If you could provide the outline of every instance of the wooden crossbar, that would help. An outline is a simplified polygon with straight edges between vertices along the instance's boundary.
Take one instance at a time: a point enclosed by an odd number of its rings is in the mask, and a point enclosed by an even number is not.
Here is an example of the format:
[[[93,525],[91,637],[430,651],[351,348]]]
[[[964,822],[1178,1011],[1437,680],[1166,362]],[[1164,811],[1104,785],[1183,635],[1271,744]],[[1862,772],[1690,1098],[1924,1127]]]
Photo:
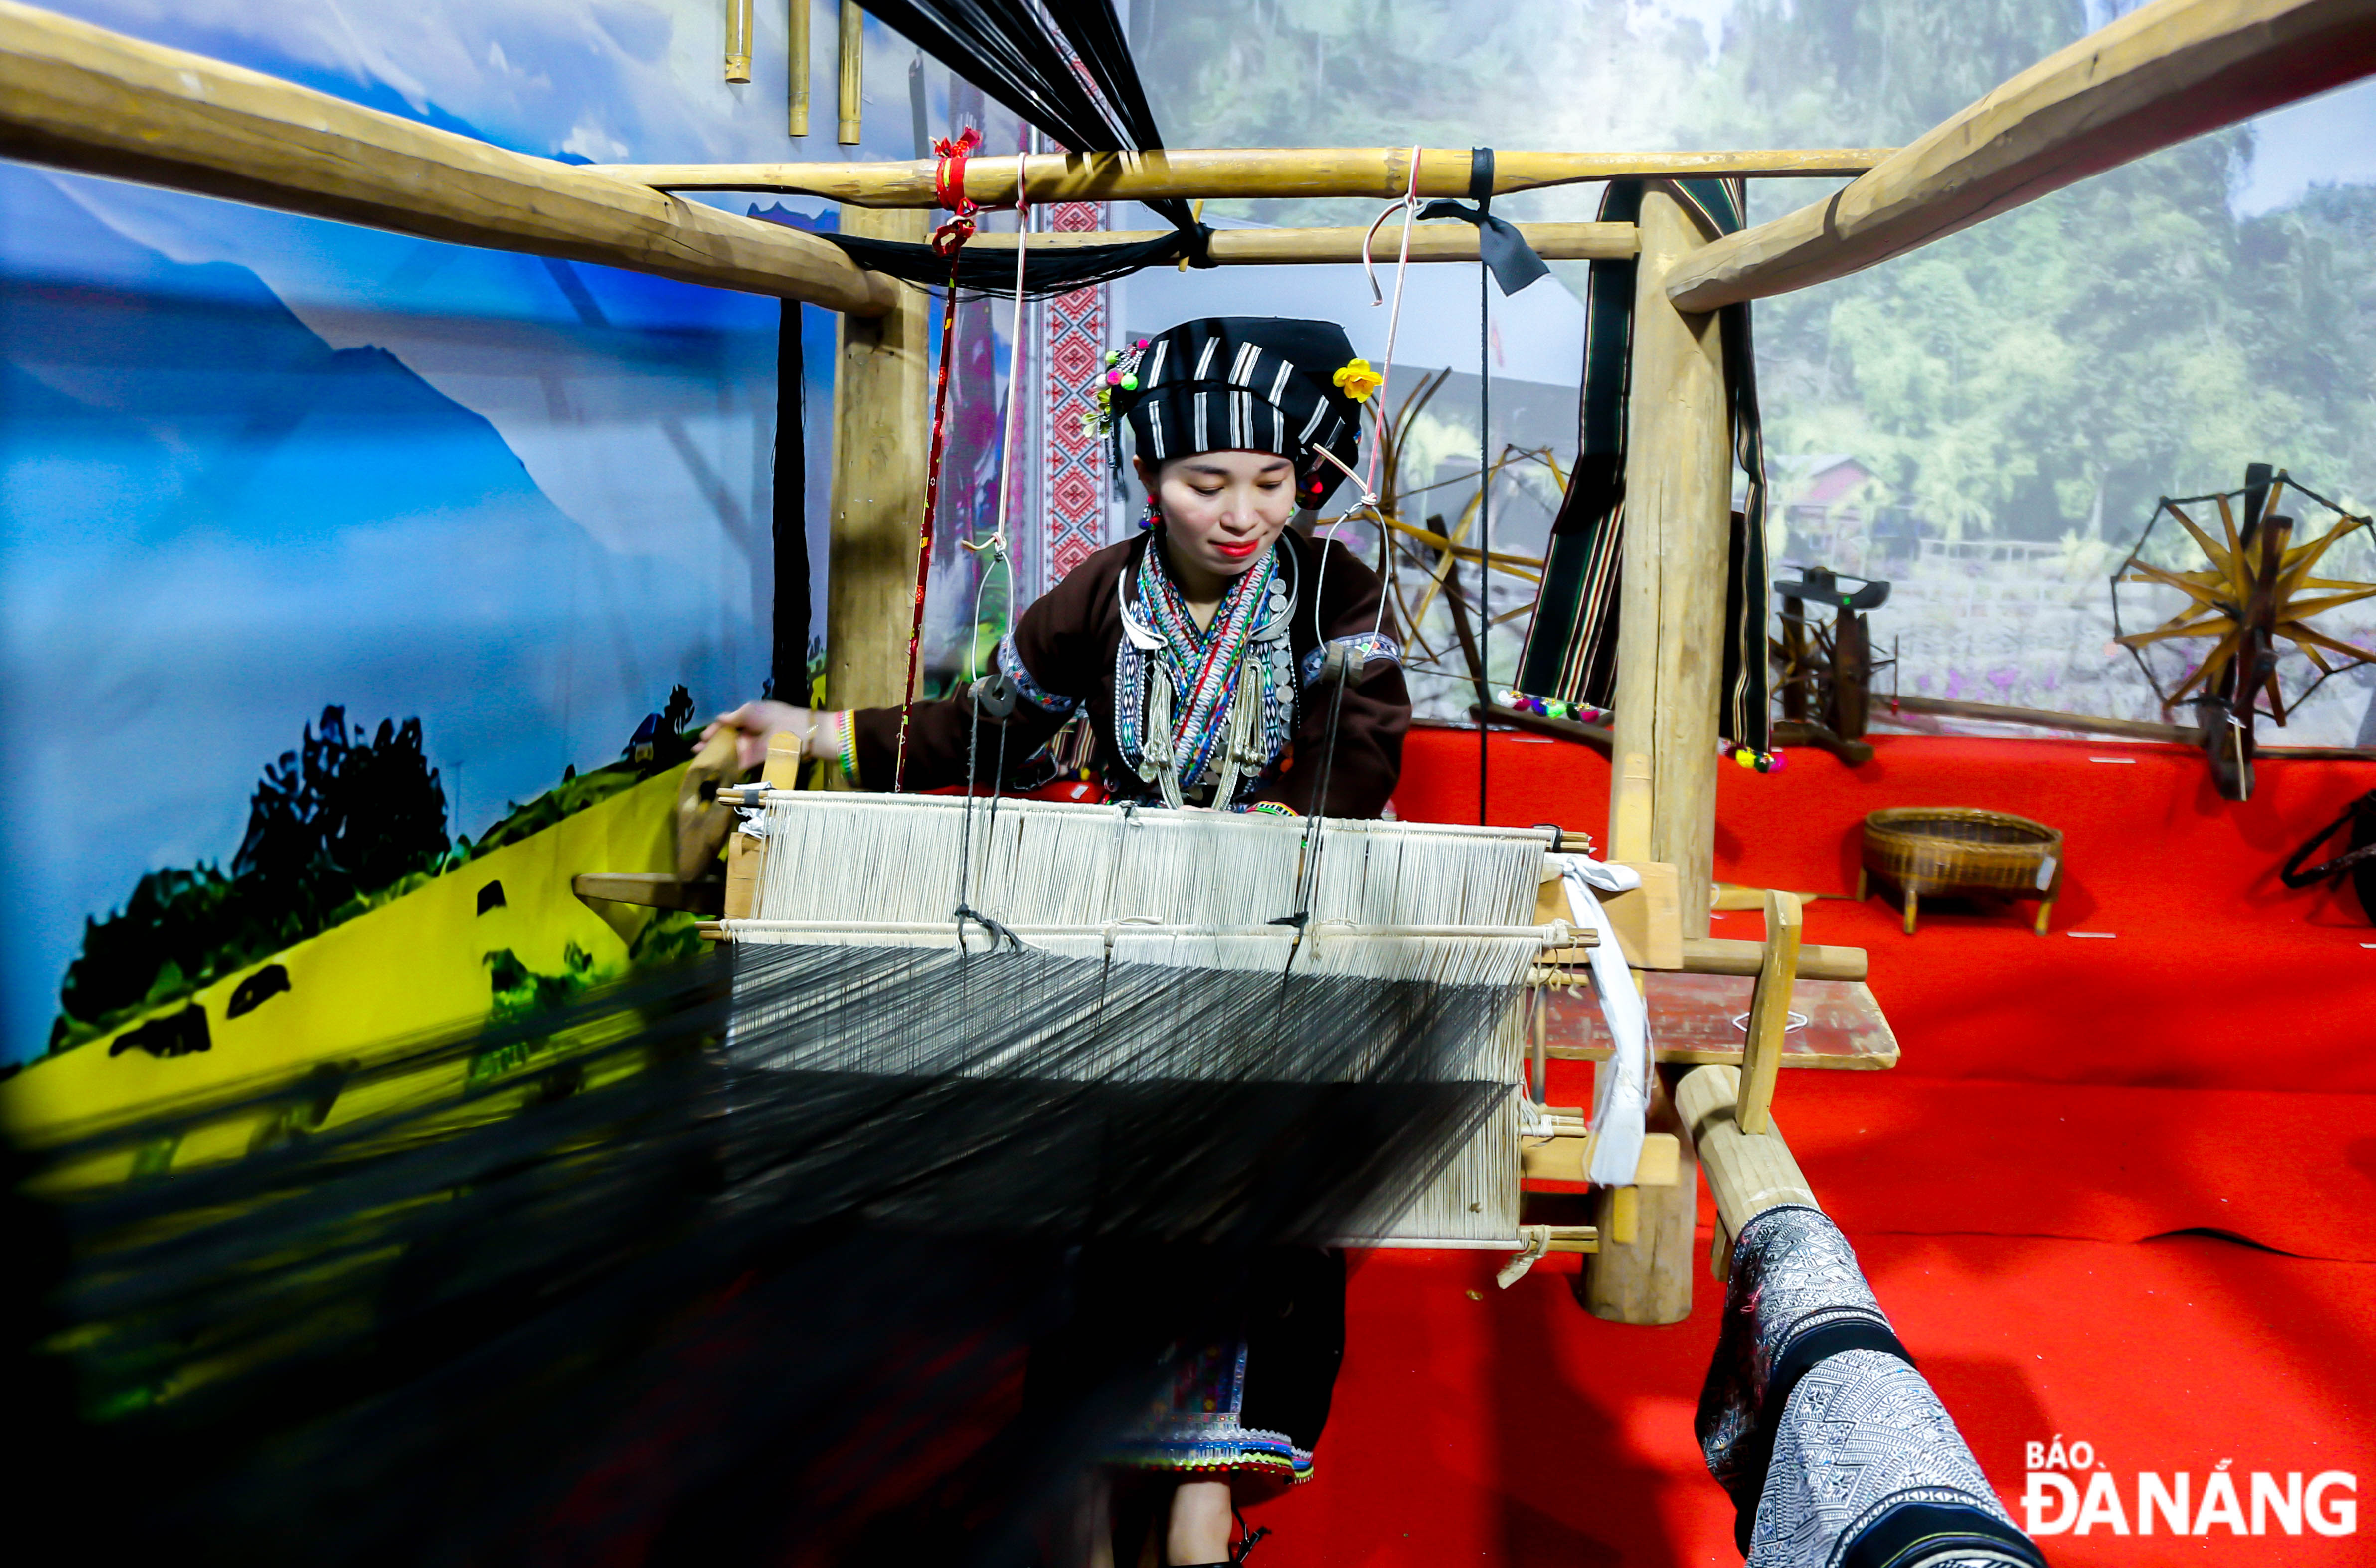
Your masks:
[[[2369,0],[2155,0],[2019,74],[1888,158],[1825,200],[1708,244],[1668,271],[1668,294],[1679,308],[1695,312],[1808,287],[1878,264],[2099,172],[2271,109],[2376,72],[2376,4]]]
[[[187,52],[164,48],[29,6],[0,0],[0,156],[446,242],[597,263],[690,282],[802,300],[855,315],[880,315],[892,306],[899,286],[858,266],[835,245],[793,229],[734,215],[551,160],[529,157]]]
[[[1408,187],[1410,148],[1204,149],[1032,155],[1026,174],[1032,202],[1272,197],[1400,197]],[[1844,177],[1871,170],[1894,148],[1837,148],[1619,153],[1502,150],[1495,155],[1494,196],[1623,177]],[[668,190],[723,190],[812,195],[858,206],[931,208],[938,206],[933,160],[876,163],[597,164],[599,172]],[[1472,159],[1468,148],[1422,150],[1418,194],[1424,198],[1467,196]],[[966,195],[987,207],[1013,206],[1016,188],[1016,158],[983,156],[967,162]]]

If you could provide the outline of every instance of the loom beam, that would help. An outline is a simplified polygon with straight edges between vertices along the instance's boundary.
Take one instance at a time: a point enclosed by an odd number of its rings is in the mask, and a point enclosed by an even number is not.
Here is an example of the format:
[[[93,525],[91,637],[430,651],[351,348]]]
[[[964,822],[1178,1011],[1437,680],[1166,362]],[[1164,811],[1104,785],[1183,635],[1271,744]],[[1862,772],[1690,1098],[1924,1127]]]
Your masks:
[[[529,157],[244,69],[0,0],[0,156],[442,241],[606,265],[694,283],[798,299],[863,316],[883,314],[902,291],[891,279],[861,269],[831,244],[783,226],[743,218],[551,160]]]
[[[1881,161],[1834,196],[1718,241],[1669,274],[1668,291],[1678,308],[1696,312],[1806,288],[1888,260],[2106,170],[2376,72],[2376,6],[2368,0],[2156,0],[2033,65]]]
[[[1400,198],[1409,185],[1409,148],[1202,149],[1040,154],[1028,158],[1025,177],[1031,203],[1213,198],[1289,197]],[[1850,148],[1627,153],[1496,151],[1494,196],[1626,177],[1669,178],[1850,176],[1871,170],[1895,148]],[[921,159],[877,163],[805,162],[597,165],[603,172],[666,190],[721,190],[817,196],[857,207],[935,208],[935,160]],[[1467,196],[1471,159],[1468,148],[1423,150],[1417,195],[1423,198]],[[964,178],[967,196],[986,207],[1012,207],[1016,194],[1016,159],[982,157],[968,161]]]

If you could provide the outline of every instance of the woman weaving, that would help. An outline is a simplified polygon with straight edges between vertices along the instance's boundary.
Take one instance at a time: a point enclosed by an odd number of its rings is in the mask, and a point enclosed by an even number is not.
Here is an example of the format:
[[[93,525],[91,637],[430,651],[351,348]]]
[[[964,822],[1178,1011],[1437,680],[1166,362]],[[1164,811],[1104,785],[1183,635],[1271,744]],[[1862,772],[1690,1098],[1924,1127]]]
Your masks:
[[[790,733],[861,788],[928,790],[967,783],[970,754],[1027,758],[1077,713],[1094,731],[1096,767],[1112,799],[1148,805],[1376,817],[1396,784],[1410,706],[1380,579],[1339,543],[1316,543],[1288,527],[1299,508],[1316,508],[1359,454],[1362,405],[1378,381],[1334,323],[1234,316],[1193,321],[1133,345],[1107,374],[1108,431],[1128,426],[1147,505],[1138,537],[1096,552],[1026,611],[995,656],[1016,697],[998,743],[967,695],[913,705],[905,720],[898,707],[829,713],[754,702],[719,720],[742,731],[743,766],[756,766],[771,735]],[[1226,1561],[1234,1492],[1307,1479],[1342,1351],[1342,1255],[1296,1253],[1269,1268],[1243,1337],[1187,1360],[1169,1402],[1111,1457],[1127,1468],[1183,1478],[1170,1496],[1166,1561],[1180,1565]],[[1102,1528],[1087,1559],[1108,1562]]]

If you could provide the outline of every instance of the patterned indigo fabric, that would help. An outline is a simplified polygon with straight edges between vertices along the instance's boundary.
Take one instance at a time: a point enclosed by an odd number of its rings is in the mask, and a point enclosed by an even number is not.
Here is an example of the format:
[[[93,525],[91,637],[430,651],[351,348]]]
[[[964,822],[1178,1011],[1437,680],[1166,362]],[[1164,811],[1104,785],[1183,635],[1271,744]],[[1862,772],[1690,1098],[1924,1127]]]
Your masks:
[[[1816,1208],[1789,1205],[1756,1216],[1735,1246],[1724,1319],[1696,1424],[1709,1467],[1741,1509],[1739,1540],[1752,1568],[1840,1568],[1850,1563],[1905,1568],[1978,1568],[1984,1564],[2042,1564],[2043,1559],[2014,1527],[1943,1407],[1897,1344],[1844,1235]]]

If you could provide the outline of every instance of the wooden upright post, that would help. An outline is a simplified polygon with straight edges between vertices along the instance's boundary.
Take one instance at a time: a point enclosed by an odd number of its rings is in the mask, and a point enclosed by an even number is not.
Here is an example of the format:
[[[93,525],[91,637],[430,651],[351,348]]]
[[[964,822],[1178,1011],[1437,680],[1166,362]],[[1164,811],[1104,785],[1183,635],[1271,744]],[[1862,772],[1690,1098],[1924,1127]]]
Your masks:
[[[1677,1114],[1663,1069],[1653,1073],[1646,1123],[1648,1132],[1675,1134],[1680,1145],[1679,1169],[1673,1184],[1595,1189],[1595,1218],[1600,1237],[1599,1252],[1586,1256],[1576,1295],[1589,1312],[1607,1320],[1637,1324],[1670,1324],[1687,1319],[1692,1310],[1697,1192],[1696,1161],[1690,1133]],[[1631,1236],[1620,1241],[1622,1206],[1634,1206]]]
[[[1705,934],[1712,886],[1713,827],[1732,464],[1717,317],[1680,313],[1668,301],[1662,280],[1668,269],[1708,240],[1673,195],[1655,184],[1644,197],[1639,222],[1641,253],[1635,301],[1613,751],[1619,757],[1649,756],[1650,831],[1645,859],[1676,866],[1685,936]]]
[[[1619,760],[1610,828],[1612,855],[1674,865],[1684,938],[1705,936],[1712,894],[1713,831],[1731,462],[1717,318],[1679,313],[1666,298],[1667,271],[1709,238],[1667,188],[1654,184],[1645,196],[1639,219],[1640,259],[1635,297],[1613,753]],[[1636,1243],[1609,1245],[1588,1259],[1581,1296],[1595,1315],[1627,1323],[1671,1323],[1689,1315],[1697,1184],[1688,1173],[1675,1186],[1640,1189]],[[1652,1130],[1681,1130],[1662,1085],[1652,1102]],[[1604,1214],[1618,1200],[1603,1193]]]
[[[828,567],[825,702],[837,708],[897,705],[901,699],[927,452],[928,296],[909,287],[890,312],[878,319],[840,317],[834,398],[834,434]],[[921,244],[927,239],[927,214],[844,208],[845,232]]]

